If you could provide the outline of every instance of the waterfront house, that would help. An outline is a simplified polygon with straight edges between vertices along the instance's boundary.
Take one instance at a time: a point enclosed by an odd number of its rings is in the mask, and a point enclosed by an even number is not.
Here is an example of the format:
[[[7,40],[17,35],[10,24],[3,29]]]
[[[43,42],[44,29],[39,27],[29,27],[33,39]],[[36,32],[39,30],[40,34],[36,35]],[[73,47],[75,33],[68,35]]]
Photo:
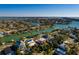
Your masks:
[[[26,40],[27,44],[30,46],[34,46],[36,44],[34,40],[32,39],[28,39],[30,40]]]

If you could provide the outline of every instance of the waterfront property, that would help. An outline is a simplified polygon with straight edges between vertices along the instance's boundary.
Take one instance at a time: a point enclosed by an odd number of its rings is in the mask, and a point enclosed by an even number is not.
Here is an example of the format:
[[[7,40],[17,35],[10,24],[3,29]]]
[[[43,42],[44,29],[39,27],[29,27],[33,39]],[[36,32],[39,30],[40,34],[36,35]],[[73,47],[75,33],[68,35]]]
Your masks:
[[[6,21],[5,19],[4,24],[6,25],[1,25],[0,30],[1,28],[0,33],[0,50],[1,50],[0,54],[6,54],[4,55],[8,54],[13,55],[18,55],[23,54],[21,55],[26,55],[30,54],[29,55],[35,54],[39,55],[37,54],[46,55],[66,55],[79,54],[77,51],[78,51],[78,48],[76,48],[79,46],[78,44],[79,42],[79,25],[78,27],[79,21],[72,20],[68,21],[66,20],[68,19],[64,20],[62,19],[64,18],[56,18],[55,20],[51,20],[48,18],[44,19],[44,21],[41,21],[42,18],[37,18],[32,20],[32,17],[31,20],[27,21],[29,20],[24,21],[26,20],[17,21],[16,19],[15,21],[13,20],[5,22]],[[33,23],[34,25],[32,26],[31,22],[32,24],[32,22],[36,22],[35,24]],[[5,26],[8,25],[8,23],[12,25],[10,26]],[[5,51],[7,50],[8,52]],[[21,27],[20,25],[21,23]],[[1,27],[3,26],[3,28]],[[77,47],[76,46],[77,45]]]

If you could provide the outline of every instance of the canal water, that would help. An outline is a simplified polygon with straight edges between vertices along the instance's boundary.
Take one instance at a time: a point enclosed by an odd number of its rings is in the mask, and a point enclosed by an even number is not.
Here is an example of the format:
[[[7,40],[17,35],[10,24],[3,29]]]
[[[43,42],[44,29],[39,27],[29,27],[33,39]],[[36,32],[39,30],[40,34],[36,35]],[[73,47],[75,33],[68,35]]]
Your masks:
[[[68,24],[54,24],[54,27],[60,29],[62,29],[70,27],[79,29],[79,21],[73,21]]]

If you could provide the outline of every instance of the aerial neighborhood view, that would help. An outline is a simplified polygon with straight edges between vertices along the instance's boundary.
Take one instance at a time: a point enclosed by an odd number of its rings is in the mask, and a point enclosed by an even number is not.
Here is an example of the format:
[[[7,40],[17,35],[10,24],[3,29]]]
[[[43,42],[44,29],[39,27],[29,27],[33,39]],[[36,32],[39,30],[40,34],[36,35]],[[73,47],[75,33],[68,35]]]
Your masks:
[[[79,14],[79,5],[65,5],[61,4],[59,5],[51,4],[47,5],[43,4],[45,5],[39,4],[35,5],[31,4],[28,5],[28,4],[23,5],[19,4],[15,5],[17,4],[12,5],[4,4],[2,5],[0,5],[0,55],[79,55],[79,16],[78,18]]]

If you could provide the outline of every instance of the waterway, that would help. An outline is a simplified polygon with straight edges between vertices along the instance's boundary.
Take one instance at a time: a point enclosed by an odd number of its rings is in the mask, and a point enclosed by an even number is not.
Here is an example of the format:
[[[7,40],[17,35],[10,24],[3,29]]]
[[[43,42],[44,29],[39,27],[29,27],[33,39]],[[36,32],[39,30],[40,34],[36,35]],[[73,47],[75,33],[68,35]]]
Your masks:
[[[79,21],[73,21],[68,24],[53,24],[55,25],[45,30],[35,31],[31,31],[31,35],[35,35],[39,34],[43,32],[45,33],[46,32],[50,32],[57,29],[64,29],[70,27],[76,28],[75,27],[78,29],[79,29]],[[18,35],[19,34],[15,34],[8,36],[6,36],[1,39],[4,41],[8,41],[6,42],[13,40],[11,39],[18,40],[19,37],[22,36],[26,36],[24,37],[30,36],[30,33],[28,32],[24,32],[26,33],[22,33]],[[34,23],[34,25],[35,25],[35,24]]]
[[[68,24],[54,24],[54,27],[59,29],[63,29],[66,28],[71,27],[79,29],[79,21],[73,21]]]

